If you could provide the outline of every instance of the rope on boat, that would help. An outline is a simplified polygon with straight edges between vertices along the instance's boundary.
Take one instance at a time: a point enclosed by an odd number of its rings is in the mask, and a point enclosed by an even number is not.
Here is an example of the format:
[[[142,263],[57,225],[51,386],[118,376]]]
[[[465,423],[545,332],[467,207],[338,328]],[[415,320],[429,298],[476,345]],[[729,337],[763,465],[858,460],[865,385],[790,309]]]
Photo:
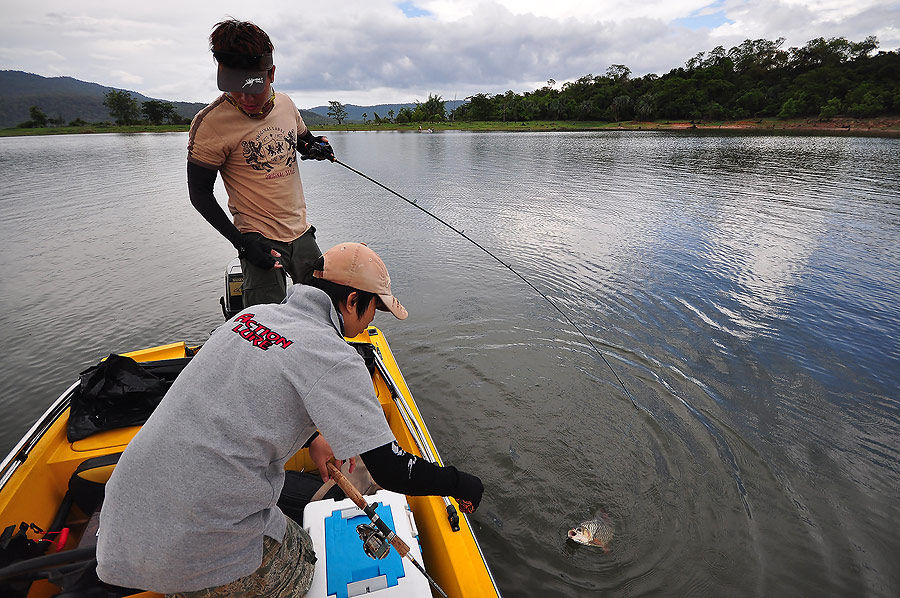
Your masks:
[[[583,337],[607,366],[635,408],[650,413],[648,410],[639,406],[604,354],[575,322],[564,312],[560,306],[511,266],[489,250],[457,228],[418,204],[416,200],[411,200],[369,176],[333,157],[329,159],[382,188],[423,212],[447,227],[480,249],[496,261],[508,269],[513,274],[536,292],[545,300]]]

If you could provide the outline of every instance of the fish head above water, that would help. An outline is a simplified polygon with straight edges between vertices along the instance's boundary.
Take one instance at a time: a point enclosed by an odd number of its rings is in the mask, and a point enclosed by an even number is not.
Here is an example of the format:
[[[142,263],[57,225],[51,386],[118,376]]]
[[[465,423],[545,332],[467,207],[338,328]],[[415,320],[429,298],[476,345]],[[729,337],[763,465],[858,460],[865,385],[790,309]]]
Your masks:
[[[591,543],[592,537],[590,533],[583,525],[580,525],[568,531],[568,538],[579,544],[589,545]]]
[[[613,535],[613,529],[608,517],[605,514],[601,517],[596,519],[583,522],[568,531],[568,539],[582,545],[598,547],[602,548],[605,552],[609,552],[609,544],[611,543]]]

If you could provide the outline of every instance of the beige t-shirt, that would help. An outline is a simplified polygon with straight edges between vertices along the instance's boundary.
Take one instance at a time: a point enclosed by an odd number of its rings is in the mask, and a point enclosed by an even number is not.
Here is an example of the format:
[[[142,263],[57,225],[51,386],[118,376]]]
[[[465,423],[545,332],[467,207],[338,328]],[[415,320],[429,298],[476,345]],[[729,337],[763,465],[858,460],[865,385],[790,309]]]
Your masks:
[[[276,92],[274,107],[265,118],[252,119],[226,100],[224,94],[197,114],[193,120],[189,134],[188,160],[202,166],[219,170],[228,195],[228,207],[240,232],[257,232],[270,239],[288,242],[300,237],[308,229],[306,204],[297,162],[297,139],[306,134],[307,128],[297,108],[287,95]]]

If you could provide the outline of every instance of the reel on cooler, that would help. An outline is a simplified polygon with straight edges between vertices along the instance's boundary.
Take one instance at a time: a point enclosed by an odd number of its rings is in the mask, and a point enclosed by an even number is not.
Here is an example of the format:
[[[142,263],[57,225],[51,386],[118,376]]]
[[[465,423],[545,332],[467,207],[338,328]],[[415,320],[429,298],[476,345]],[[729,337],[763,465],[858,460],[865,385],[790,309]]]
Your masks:
[[[382,533],[372,524],[365,523],[357,526],[356,530],[360,538],[363,542],[363,549],[367,556],[374,559],[382,559],[386,557],[390,550],[390,544]]]

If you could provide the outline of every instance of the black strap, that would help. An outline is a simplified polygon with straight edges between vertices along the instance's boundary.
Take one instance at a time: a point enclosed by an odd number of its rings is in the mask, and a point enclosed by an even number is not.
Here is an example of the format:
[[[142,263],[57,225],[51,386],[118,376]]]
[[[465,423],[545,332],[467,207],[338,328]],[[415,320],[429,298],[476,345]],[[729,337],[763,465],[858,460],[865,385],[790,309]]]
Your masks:
[[[32,572],[49,569],[55,569],[71,563],[87,561],[96,557],[96,546],[77,548],[29,559],[15,563],[0,569],[0,581]]]

